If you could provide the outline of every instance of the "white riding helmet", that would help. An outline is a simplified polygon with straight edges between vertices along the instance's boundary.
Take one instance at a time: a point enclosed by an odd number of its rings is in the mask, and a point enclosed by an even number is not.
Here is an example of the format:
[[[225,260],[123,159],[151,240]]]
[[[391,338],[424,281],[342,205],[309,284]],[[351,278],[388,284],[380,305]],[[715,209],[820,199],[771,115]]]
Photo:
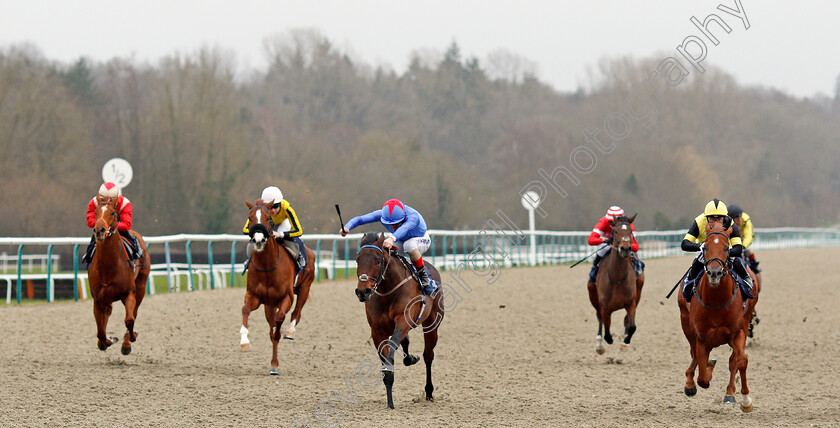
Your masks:
[[[620,216],[626,215],[623,209],[618,206],[611,206],[608,210],[606,214],[606,217],[612,220],[614,220]]]
[[[280,203],[283,199],[283,195],[281,191],[278,187],[274,186],[270,186],[265,188],[262,192],[261,198],[264,202],[273,201],[276,203]]]
[[[116,198],[121,194],[120,188],[111,182],[104,182],[100,187],[98,192],[101,197]]]

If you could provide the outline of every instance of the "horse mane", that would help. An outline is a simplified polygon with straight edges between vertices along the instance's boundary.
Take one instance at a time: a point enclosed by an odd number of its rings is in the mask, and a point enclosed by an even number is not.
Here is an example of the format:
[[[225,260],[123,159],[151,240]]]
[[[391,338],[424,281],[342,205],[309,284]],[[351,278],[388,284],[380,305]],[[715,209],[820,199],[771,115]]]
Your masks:
[[[381,238],[381,234],[373,232],[369,232],[364,235],[361,241],[360,245],[364,246],[365,245],[370,245],[374,244]]]

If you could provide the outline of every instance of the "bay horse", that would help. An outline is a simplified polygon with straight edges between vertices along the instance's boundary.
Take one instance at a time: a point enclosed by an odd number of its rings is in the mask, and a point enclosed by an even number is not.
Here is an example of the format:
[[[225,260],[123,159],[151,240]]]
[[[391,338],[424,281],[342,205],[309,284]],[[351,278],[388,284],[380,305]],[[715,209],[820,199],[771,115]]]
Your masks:
[[[602,341],[612,344],[613,338],[610,331],[611,319],[611,314],[618,310],[623,309],[627,312],[624,321],[625,335],[620,348],[623,352],[629,349],[631,339],[636,330],[635,315],[638,303],[640,299],[644,280],[642,276],[637,277],[631,258],[631,247],[633,240],[633,232],[631,226],[636,217],[635,213],[632,217],[621,216],[611,221],[612,235],[611,249],[600,263],[596,279],[597,300],[591,300],[598,319],[598,334],[596,338],[596,352],[601,355],[606,351]]]
[[[742,401],[739,405],[744,413],[753,409],[753,401],[750,397],[746,374],[748,363],[748,357],[745,351],[747,327],[757,299],[750,299],[745,305],[738,285],[730,273],[732,267],[729,258],[731,228],[726,230],[720,223],[711,223],[706,227],[707,235],[704,243],[703,256],[705,267],[694,293],[694,298],[689,304],[680,292],[678,302],[683,332],[690,345],[691,362],[686,372],[686,382],[684,391],[687,396],[694,396],[697,391],[694,378],[696,368],[700,368],[696,383],[703,388],[709,387],[716,361],[708,359],[711,350],[727,343],[732,349],[729,361],[730,378],[723,401],[727,404],[735,404],[735,373],[740,372]]]
[[[248,318],[252,311],[263,305],[266,319],[269,325],[269,335],[272,342],[272,359],[269,374],[279,375],[278,345],[281,337],[294,340],[295,326],[299,323],[302,309],[308,298],[315,271],[315,254],[306,247],[308,262],[295,281],[295,264],[290,253],[274,237],[274,225],[268,210],[274,202],[258,200],[253,204],[246,200],[246,205],[249,210],[248,222],[251,241],[254,245],[254,251],[247,274],[247,283],[242,312],[242,319],[240,347],[241,351],[249,351],[251,342],[248,338]],[[297,293],[297,297],[288,330],[282,330],[282,325]]]
[[[438,337],[437,329],[442,321],[444,313],[442,292],[438,292],[431,296],[422,295],[408,265],[401,257],[383,248],[384,235],[369,233],[364,235],[356,260],[357,264],[358,281],[355,293],[360,302],[364,302],[367,319],[371,329],[371,336],[382,364],[383,382],[386,386],[387,408],[394,409],[392,390],[394,379],[394,361],[397,348],[402,345],[404,365],[410,366],[419,362],[419,357],[409,353],[409,330],[421,325],[425,344],[423,357],[426,367],[426,401],[433,401],[433,386],[431,369]],[[441,278],[438,272],[429,262],[425,262],[430,274],[430,278],[439,282]]]
[[[89,286],[94,303],[93,308],[97,329],[98,348],[103,351],[120,340],[116,337],[106,337],[107,322],[112,312],[112,303],[121,300],[125,308],[125,325],[127,329],[121,348],[122,355],[128,355],[132,351],[131,342],[136,341],[138,333],[133,330],[139,307],[144,297],[146,289],[146,281],[150,272],[149,253],[143,237],[133,230],[129,231],[137,240],[143,250],[143,257],[132,262],[117,229],[119,218],[119,212],[113,200],[97,196],[96,220],[93,230],[96,242],[93,258],[88,267]]]

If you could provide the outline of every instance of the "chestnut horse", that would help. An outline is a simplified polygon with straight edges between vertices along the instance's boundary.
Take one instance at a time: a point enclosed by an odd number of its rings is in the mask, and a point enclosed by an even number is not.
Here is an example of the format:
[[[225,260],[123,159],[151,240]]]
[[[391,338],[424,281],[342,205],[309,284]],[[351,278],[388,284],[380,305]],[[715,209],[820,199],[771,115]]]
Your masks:
[[[279,362],[277,352],[280,338],[293,339],[296,326],[300,320],[302,309],[307,300],[314,275],[315,254],[306,247],[308,263],[300,273],[295,284],[295,265],[290,253],[274,239],[274,225],[268,212],[274,201],[263,201],[259,198],[254,205],[246,200],[246,204],[249,209],[249,228],[251,240],[255,247],[250,266],[247,275],[247,286],[242,309],[243,320],[240,332],[241,337],[240,348],[243,352],[250,350],[250,341],[248,337],[248,319],[251,311],[256,310],[260,305],[264,305],[266,319],[270,327],[269,335],[273,345],[270,375],[278,375]],[[280,330],[293,301],[298,294],[295,307],[291,317],[290,328],[286,331]]]
[[[391,252],[383,249],[384,236],[374,233],[364,235],[356,260],[357,264],[358,281],[355,293],[360,302],[364,302],[368,322],[371,328],[371,336],[382,364],[383,382],[386,386],[387,408],[394,409],[392,389],[394,381],[394,361],[397,348],[401,343],[404,355],[403,364],[409,366],[419,362],[419,356],[409,354],[409,331],[422,324],[425,345],[423,356],[426,367],[426,401],[433,401],[433,389],[431,370],[438,334],[437,330],[444,316],[443,293],[439,292],[432,296],[425,296],[420,293],[419,284],[414,278],[407,263]],[[440,274],[429,262],[425,262],[430,274],[430,278],[440,282]]]
[[[88,269],[88,276],[91,294],[94,301],[93,310],[97,328],[98,348],[103,351],[118,341],[118,337],[105,337],[108,320],[112,312],[112,303],[119,300],[125,306],[125,325],[127,329],[121,348],[123,356],[131,353],[131,342],[135,341],[138,334],[133,330],[139,307],[145,294],[146,281],[150,271],[149,255],[144,239],[133,230],[129,231],[138,241],[143,250],[143,257],[132,262],[117,229],[120,214],[111,199],[97,196],[96,220],[93,231],[95,236],[95,252]]]
[[[731,347],[732,351],[729,361],[730,376],[723,402],[729,404],[735,404],[735,373],[740,372],[742,401],[740,405],[744,412],[752,411],[753,401],[749,394],[746,372],[748,363],[745,347],[748,323],[757,299],[750,299],[745,306],[742,295],[736,282],[730,273],[732,268],[729,259],[729,244],[731,229],[725,230],[720,223],[710,224],[706,227],[707,235],[702,256],[705,264],[705,270],[699,281],[699,285],[695,288],[694,299],[688,304],[681,292],[678,298],[682,329],[689,343],[692,360],[686,372],[686,382],[684,391],[687,396],[694,396],[697,391],[694,380],[695,368],[700,368],[696,383],[703,388],[709,387],[716,360],[709,360],[709,353],[716,347],[727,344]]]
[[[611,221],[613,239],[610,244],[611,249],[600,263],[596,279],[597,299],[591,301],[596,311],[598,322],[598,334],[596,338],[596,352],[602,355],[605,351],[603,340],[612,345],[613,339],[610,331],[611,319],[611,314],[618,310],[623,309],[627,312],[624,321],[625,335],[620,348],[623,352],[629,349],[631,339],[636,330],[635,315],[643,285],[643,277],[637,277],[631,258],[631,245],[633,241],[633,232],[630,226],[636,217],[635,213],[631,218],[623,216]],[[602,338],[602,327],[604,334]]]

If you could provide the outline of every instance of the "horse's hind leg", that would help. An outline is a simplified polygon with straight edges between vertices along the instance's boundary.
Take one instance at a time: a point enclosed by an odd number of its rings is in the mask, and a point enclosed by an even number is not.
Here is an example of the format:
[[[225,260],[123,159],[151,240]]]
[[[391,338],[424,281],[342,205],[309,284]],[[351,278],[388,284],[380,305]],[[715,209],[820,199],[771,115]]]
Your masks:
[[[405,366],[410,366],[415,364],[420,360],[419,356],[415,355],[411,355],[409,352],[409,338],[407,334],[401,343],[404,355],[403,361]]]
[[[629,349],[630,342],[632,337],[636,330],[635,319],[636,305],[634,301],[626,310],[627,312],[624,322],[625,328],[625,337],[621,345],[620,350],[625,351]]]
[[[93,310],[97,328],[98,348],[103,351],[115,343],[119,340],[117,337],[106,337],[106,331],[108,320],[112,310],[112,304],[101,305],[94,301]]]
[[[435,328],[424,334],[425,347],[424,348],[423,357],[426,367],[426,382],[425,389],[427,401],[434,401],[433,395],[434,387],[432,381],[432,363],[434,359],[434,351],[438,338],[437,329]]]
[[[127,297],[122,300],[125,308],[125,325],[127,329],[121,348],[122,355],[129,355],[132,351],[130,342],[135,341],[137,334],[134,330],[134,326],[136,314],[137,303],[134,293],[130,293]]]
[[[301,274],[298,285],[296,287],[296,296],[295,307],[292,313],[289,328],[283,332],[283,338],[293,340],[295,336],[295,330],[296,326],[300,321],[302,309],[307,301],[308,299],[312,281],[311,275],[305,270]]]
[[[640,300],[644,283],[645,277],[643,272],[642,274],[637,277],[636,282],[636,296],[635,300],[637,307]]]
[[[592,305],[595,309],[596,314],[596,318],[598,322],[598,332],[596,338],[596,353],[600,355],[605,352],[605,348],[603,344],[602,331],[603,325],[601,317],[600,305],[598,297],[596,285],[592,283],[588,283],[587,288],[590,301]]]

